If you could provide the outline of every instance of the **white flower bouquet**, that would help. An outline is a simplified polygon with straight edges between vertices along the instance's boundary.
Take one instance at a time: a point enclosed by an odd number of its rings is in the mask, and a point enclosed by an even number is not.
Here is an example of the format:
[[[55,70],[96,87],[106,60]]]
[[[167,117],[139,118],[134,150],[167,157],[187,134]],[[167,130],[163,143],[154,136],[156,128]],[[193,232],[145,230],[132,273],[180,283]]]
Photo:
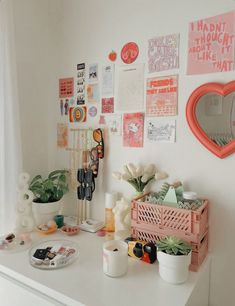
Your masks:
[[[158,172],[154,164],[150,164],[144,167],[140,165],[138,166],[133,165],[135,164],[129,163],[123,167],[123,173],[119,172],[113,172],[112,176],[117,179],[126,181],[130,184],[135,188],[136,192],[141,193],[143,192],[145,187],[149,184],[149,182],[155,179],[156,180],[160,180],[166,178],[168,175],[164,172]]]

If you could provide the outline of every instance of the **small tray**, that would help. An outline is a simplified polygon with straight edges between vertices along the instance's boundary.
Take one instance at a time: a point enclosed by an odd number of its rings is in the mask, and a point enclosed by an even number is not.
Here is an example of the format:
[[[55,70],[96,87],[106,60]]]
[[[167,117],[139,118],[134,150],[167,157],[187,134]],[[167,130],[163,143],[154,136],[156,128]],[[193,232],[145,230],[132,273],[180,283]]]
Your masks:
[[[61,268],[70,264],[76,260],[79,254],[78,245],[74,242],[67,240],[49,240],[40,243],[31,248],[29,252],[29,260],[31,265],[36,268],[47,270],[49,270]]]
[[[64,225],[61,229],[60,227],[60,231],[64,234],[69,236],[76,235],[79,233],[80,229],[80,227],[78,226],[74,226]]]
[[[48,235],[56,232],[57,231],[57,227],[50,228],[47,230],[42,230],[37,227],[36,228],[37,232],[41,235]]]

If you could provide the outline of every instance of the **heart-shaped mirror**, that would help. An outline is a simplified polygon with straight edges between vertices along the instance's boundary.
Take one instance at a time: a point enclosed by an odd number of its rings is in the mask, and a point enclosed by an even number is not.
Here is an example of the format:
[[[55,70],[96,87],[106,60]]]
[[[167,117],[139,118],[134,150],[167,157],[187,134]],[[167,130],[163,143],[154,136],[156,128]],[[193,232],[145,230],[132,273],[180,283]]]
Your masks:
[[[188,101],[186,109],[186,114],[188,123],[193,133],[205,147],[218,157],[223,158],[235,152],[235,80],[226,84],[214,83],[206,83],[196,89],[191,95]]]

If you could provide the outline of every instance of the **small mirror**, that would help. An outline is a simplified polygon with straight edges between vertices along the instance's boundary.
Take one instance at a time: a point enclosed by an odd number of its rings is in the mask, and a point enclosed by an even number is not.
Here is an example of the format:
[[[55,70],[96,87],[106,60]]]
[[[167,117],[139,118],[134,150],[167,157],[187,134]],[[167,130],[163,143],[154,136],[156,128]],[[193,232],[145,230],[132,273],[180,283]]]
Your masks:
[[[206,148],[219,157],[222,158],[234,152],[235,150],[235,80],[227,84],[211,83],[205,84],[197,88],[191,95],[187,103],[186,114],[188,123],[193,133]]]

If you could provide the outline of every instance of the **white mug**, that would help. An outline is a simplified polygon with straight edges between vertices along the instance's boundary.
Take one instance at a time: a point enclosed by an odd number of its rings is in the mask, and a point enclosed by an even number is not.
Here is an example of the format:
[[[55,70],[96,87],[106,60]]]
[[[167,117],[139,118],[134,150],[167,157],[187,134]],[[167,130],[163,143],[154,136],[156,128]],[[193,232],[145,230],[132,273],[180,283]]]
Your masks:
[[[118,277],[123,275],[126,274],[128,266],[128,245],[126,242],[115,240],[111,240],[106,242],[103,244],[103,272],[107,275],[113,277]]]

